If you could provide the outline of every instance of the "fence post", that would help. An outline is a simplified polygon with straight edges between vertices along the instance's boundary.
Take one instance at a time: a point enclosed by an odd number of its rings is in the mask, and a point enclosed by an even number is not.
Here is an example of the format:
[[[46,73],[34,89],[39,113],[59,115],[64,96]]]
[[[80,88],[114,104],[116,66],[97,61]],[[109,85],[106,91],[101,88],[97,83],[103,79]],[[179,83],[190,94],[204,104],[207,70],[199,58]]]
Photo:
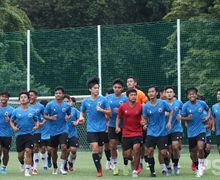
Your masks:
[[[181,49],[180,34],[180,19],[177,19],[177,76],[178,92],[178,100],[181,100]]]
[[[101,96],[102,92],[102,76],[101,76],[102,74],[101,69],[102,71],[101,56],[101,27],[99,24],[97,27],[98,44],[98,75],[100,82],[99,93]]]
[[[27,30],[27,91],[31,90],[30,89],[30,30]]]

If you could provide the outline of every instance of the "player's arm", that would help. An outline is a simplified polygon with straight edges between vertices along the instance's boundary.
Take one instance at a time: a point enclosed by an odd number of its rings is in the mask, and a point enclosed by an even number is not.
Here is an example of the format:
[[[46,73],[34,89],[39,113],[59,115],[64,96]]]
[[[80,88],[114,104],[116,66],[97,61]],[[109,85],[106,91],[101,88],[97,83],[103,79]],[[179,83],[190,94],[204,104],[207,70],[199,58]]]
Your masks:
[[[116,121],[116,125],[115,132],[118,133],[121,131],[121,128],[119,127],[121,119],[120,115],[117,115]]]
[[[33,130],[37,130],[39,127],[39,120],[36,114],[35,113],[33,118],[34,122],[34,125]]]
[[[192,119],[192,114],[188,114],[186,105],[184,104],[182,108],[181,114],[178,116],[178,120],[187,121],[191,121]]]
[[[104,109],[99,106],[98,105],[96,109],[98,109],[96,110],[103,113],[108,116],[111,116],[111,111],[110,107],[108,107]]]
[[[69,107],[66,114],[65,118],[65,122],[66,121],[70,120],[72,116],[71,111],[71,106],[69,106]]]
[[[80,115],[78,121],[82,123],[86,122],[85,121],[85,112],[82,112],[81,110]]]
[[[46,120],[50,120],[55,121],[57,119],[57,115],[50,116],[50,115],[44,112],[44,117]]]
[[[211,126],[212,126],[211,129],[214,133],[215,130],[216,124],[216,118],[214,117],[212,117]]]
[[[173,111],[171,109],[169,113],[169,117],[168,121],[167,126],[166,126],[168,130],[170,130],[172,126],[172,125]]]
[[[10,121],[10,125],[13,131],[15,132],[19,131],[19,129],[16,125],[16,112],[15,109],[12,113],[12,115]]]

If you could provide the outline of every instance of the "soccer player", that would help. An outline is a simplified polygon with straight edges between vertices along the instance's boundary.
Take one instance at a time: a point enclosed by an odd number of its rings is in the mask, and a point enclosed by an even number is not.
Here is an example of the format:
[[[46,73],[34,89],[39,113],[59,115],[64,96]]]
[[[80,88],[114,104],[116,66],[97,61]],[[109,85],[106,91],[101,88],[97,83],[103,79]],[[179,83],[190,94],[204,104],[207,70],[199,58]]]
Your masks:
[[[116,135],[115,129],[116,125],[116,121],[118,110],[121,104],[128,101],[127,97],[124,95],[122,93],[124,85],[124,84],[123,80],[119,79],[117,79],[113,81],[113,94],[108,95],[107,98],[108,102],[109,102],[112,114],[109,119],[108,124],[108,135],[110,142],[109,142],[111,153],[111,163],[113,171],[113,175],[117,175],[119,174],[118,163],[118,156],[117,147],[118,141],[121,142],[122,134],[121,132],[117,134]],[[122,128],[122,123],[120,123],[119,127]]]
[[[38,169],[37,169],[39,161],[39,151],[41,144],[41,128],[38,129],[34,131],[33,132],[34,147],[33,150],[33,167],[32,174],[36,175],[37,173],[38,175]],[[33,108],[35,110],[37,117],[37,118],[39,121],[40,124],[43,120],[44,106],[38,102],[37,101],[38,94],[37,91],[33,90],[30,90],[29,93],[29,106]]]
[[[116,130],[115,128],[116,133],[122,132],[121,131],[120,125],[121,117],[123,117],[122,143],[124,154],[123,152],[124,156],[127,160],[132,160],[132,156],[134,157],[133,162],[133,177],[138,177],[138,167],[140,159],[140,151],[141,143],[143,142],[142,131],[142,106],[140,103],[136,102],[137,95],[137,91],[134,89],[129,89],[125,92],[128,98],[128,102],[122,103],[118,110],[118,113],[116,121]],[[124,165],[127,166],[127,164]],[[133,155],[132,153],[133,150]]]
[[[59,86],[55,88],[55,100],[52,101],[48,103],[45,109],[44,114],[45,119],[50,121],[50,144],[52,148],[52,155],[53,167],[54,167],[52,175],[57,175],[58,173],[57,159],[58,157],[57,153],[58,149],[58,145],[60,145],[61,149],[61,165],[60,170],[61,174],[65,175],[68,173],[67,172],[64,168],[66,162],[67,156],[67,151],[68,133],[67,122],[71,117],[71,106],[65,102],[63,100],[65,91],[63,87]]]
[[[220,89],[218,89],[217,92],[217,100],[218,102],[212,106],[212,119],[213,123],[212,130],[215,131],[216,131],[216,139],[218,151],[220,154]]]
[[[39,126],[37,117],[36,113],[34,109],[28,106],[29,100],[29,93],[27,92],[20,92],[19,95],[20,106],[15,109],[12,114],[10,124],[12,128],[16,134],[16,143],[18,155],[18,160],[20,161],[21,165],[21,170],[24,171],[24,175],[27,176],[31,176],[29,171],[30,171],[31,166],[32,162],[33,139],[33,135],[32,134],[33,130],[37,130]],[[24,157],[26,157],[25,160],[25,170],[24,167]]]
[[[41,152],[42,158],[41,156],[44,171],[48,171],[46,170],[52,166],[51,159],[51,149],[52,151],[50,144],[50,121],[48,121],[44,119],[43,122],[42,122],[39,124],[41,128]],[[45,108],[48,102],[47,100],[41,100],[40,102]],[[46,153],[47,151],[47,155]]]
[[[162,157],[161,161],[164,160],[161,163],[162,174],[166,176],[167,169],[165,167],[169,165],[168,152],[168,143],[167,130],[171,130],[173,113],[168,103],[165,101],[157,98],[158,93],[157,88],[156,86],[150,86],[148,90],[148,95],[150,99],[150,102],[147,102],[143,107],[143,116],[145,119],[148,125],[147,130],[146,145],[148,149],[148,157],[145,157],[146,162],[148,162],[152,178],[156,176],[154,165],[155,167],[154,152],[155,146],[157,146],[163,158]],[[165,116],[165,112],[169,112],[169,117],[168,122],[166,121]]]
[[[6,169],[9,159],[9,152],[11,144],[13,132],[10,125],[10,119],[14,108],[8,105],[8,102],[10,95],[8,92],[1,92],[0,95],[0,144],[1,150],[3,153],[3,160],[1,170],[1,174],[5,174],[7,173]],[[1,159],[1,155],[0,157]]]
[[[80,110],[81,110],[80,116],[80,120],[84,118],[86,114],[87,118],[87,140],[90,145],[91,145],[92,151],[92,157],[97,170],[97,177],[99,177],[103,176],[102,171],[100,160],[101,159],[100,154],[102,153],[102,149],[104,141],[105,141],[106,121],[105,115],[110,116],[111,112],[109,105],[106,98],[100,95],[99,94],[99,79],[95,77],[93,77],[88,80],[86,84],[91,94],[91,96],[87,98],[82,102]]]
[[[181,123],[180,117],[183,103],[180,101],[175,99],[175,94],[174,90],[172,86],[166,86],[165,89],[166,100],[173,112],[172,125],[171,129],[168,133],[168,138],[169,152],[172,159],[174,171],[175,174],[178,175],[180,174],[180,170],[178,166],[179,159],[180,155],[180,151],[182,142],[182,135],[183,129]],[[168,169],[168,176],[172,175],[171,174],[171,166],[169,166]]]
[[[189,143],[189,149],[191,157],[194,163],[198,166],[198,170],[195,177],[199,177],[203,176],[204,170],[204,159],[205,137],[206,130],[205,125],[205,123],[209,121],[210,115],[210,111],[208,105],[203,101],[197,99],[197,95],[198,91],[195,87],[192,87],[187,89],[187,96],[189,100],[183,105],[182,111],[181,115],[182,115],[181,119],[187,122],[187,132]],[[205,111],[209,112],[208,113],[207,117],[203,117],[203,112]]]

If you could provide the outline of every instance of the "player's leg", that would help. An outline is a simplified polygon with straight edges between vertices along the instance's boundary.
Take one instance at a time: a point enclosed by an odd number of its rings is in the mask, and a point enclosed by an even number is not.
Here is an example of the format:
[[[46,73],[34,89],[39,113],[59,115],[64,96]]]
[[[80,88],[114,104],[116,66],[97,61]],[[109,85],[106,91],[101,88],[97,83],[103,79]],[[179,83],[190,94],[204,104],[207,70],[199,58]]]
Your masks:
[[[60,170],[63,175],[66,175],[67,173],[66,169],[65,171],[65,166],[67,158],[68,151],[67,150],[68,134],[66,133],[62,133],[64,134],[60,134],[59,137],[59,142],[61,149],[61,163]]]
[[[138,171],[138,167],[140,164],[140,157],[141,143],[143,146],[143,138],[141,137],[134,137],[133,142],[133,148],[132,146],[133,152],[133,158],[134,156],[133,165],[133,177],[138,177],[139,172]]]
[[[25,143],[23,139],[23,136],[22,135],[18,135],[16,138],[16,149],[18,153],[18,159],[20,163],[21,167],[20,165],[20,171],[23,172],[25,171],[24,158],[24,152],[25,148],[24,143]]]
[[[68,157],[69,169],[70,171],[74,171],[75,169],[75,163],[77,155],[77,148],[79,147],[79,143],[77,138],[75,137],[73,137],[69,139],[69,147],[70,145],[69,152],[69,159]]]
[[[39,151],[41,140],[41,134],[35,134],[33,135],[34,141],[33,156],[33,167],[32,174],[36,174],[34,175],[38,174],[38,170],[37,167],[38,169],[39,159]]]
[[[41,151],[41,157],[43,166],[43,170],[46,171],[47,171],[48,168],[47,163],[47,159],[46,161],[47,156],[46,151],[47,153],[47,142],[49,141],[45,140],[41,140],[41,149],[40,147]]]
[[[168,145],[167,143],[168,147],[167,145],[168,153],[166,161],[170,162],[169,163],[168,165],[166,164],[167,171],[166,176],[171,176],[172,174],[172,170],[171,166],[172,168],[171,161],[172,157],[171,159],[173,153],[172,146],[172,139],[173,133],[170,134],[169,133],[167,137],[168,141],[167,139]]]
[[[1,174],[5,174],[7,173],[6,168],[8,164],[9,158],[9,152],[11,144],[11,142],[12,138],[10,137],[4,137],[1,142],[2,152],[3,156],[2,161]]]
[[[59,140],[58,135],[54,136],[51,136],[50,138],[51,152],[52,158],[53,170],[52,174],[55,175],[59,174],[58,173],[58,168],[57,163],[58,153],[57,155]]]
[[[31,135],[25,135],[24,138],[25,144],[24,142],[25,152],[25,170],[24,175],[26,176],[30,176],[30,171],[32,163],[32,155],[34,143],[33,142],[33,136]]]
[[[197,148],[197,142],[196,137],[192,137],[194,138],[190,138],[188,139],[189,147],[190,157],[192,161],[192,171],[196,171],[198,168],[198,163]]]
[[[104,150],[107,162],[106,163],[106,168],[107,170],[111,170],[111,160],[110,162],[111,158],[111,153],[109,145],[109,142],[108,133],[105,132],[104,143]]]
[[[220,155],[220,135],[217,135],[216,138],[217,149]]]
[[[199,164],[198,165],[198,172],[200,176],[202,176],[204,172],[205,160],[205,155],[204,151],[205,143],[205,133],[202,133],[198,135],[197,138],[197,146],[198,160]]]
[[[132,154],[132,149],[133,145],[132,138],[123,138],[122,142],[123,150],[124,165],[123,170],[123,175],[125,176],[129,175],[128,164],[129,159],[131,161],[133,161]]]

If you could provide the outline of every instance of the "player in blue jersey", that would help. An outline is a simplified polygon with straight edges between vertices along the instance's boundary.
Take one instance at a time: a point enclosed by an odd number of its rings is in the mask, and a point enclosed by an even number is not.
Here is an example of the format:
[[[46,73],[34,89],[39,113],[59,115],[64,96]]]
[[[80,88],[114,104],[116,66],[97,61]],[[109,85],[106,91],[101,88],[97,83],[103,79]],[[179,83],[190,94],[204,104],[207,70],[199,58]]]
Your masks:
[[[100,161],[100,154],[102,153],[102,149],[104,141],[105,141],[106,121],[105,115],[110,116],[111,112],[109,105],[106,98],[100,95],[99,94],[99,79],[95,77],[93,77],[88,80],[86,84],[91,94],[91,96],[87,98],[82,102],[81,107],[80,119],[84,119],[84,118],[86,114],[87,120],[87,140],[88,142],[91,146],[92,150],[92,154],[93,160],[97,170],[97,177],[101,177],[103,175],[102,173],[102,169]]]
[[[166,171],[166,166],[170,165],[169,164],[168,153],[168,143],[167,130],[171,129],[172,123],[173,112],[169,105],[166,101],[159,99],[157,99],[158,92],[156,86],[150,86],[148,90],[148,95],[150,99],[150,102],[147,102],[143,107],[143,116],[146,120],[148,126],[147,129],[146,145],[148,149],[148,157],[145,157],[146,162],[148,162],[152,177],[156,176],[154,165],[155,167],[154,152],[155,146],[157,146],[163,158],[163,161],[161,165],[162,171],[162,172],[165,176],[167,169]],[[166,121],[165,116],[165,112],[169,112],[169,118],[168,122]]]
[[[57,87],[56,87],[54,91],[55,93],[55,99],[48,103],[44,111],[44,115],[45,119],[50,121],[50,144],[52,148],[52,155],[53,165],[54,169],[52,174],[57,175],[58,173],[58,169],[57,162],[58,154],[57,156],[58,147],[60,144],[61,150],[61,163],[60,170],[61,174],[65,175],[68,173],[67,172],[64,168],[66,161],[67,157],[67,153],[68,131],[67,122],[71,117],[71,106],[65,102],[63,101],[64,95],[65,92],[63,87],[59,86]]]
[[[38,129],[34,131],[33,132],[34,147],[33,150],[33,167],[32,174],[36,175],[37,173],[38,175],[38,171],[37,169],[39,161],[39,151],[41,144],[41,128]],[[33,90],[30,90],[29,93],[29,106],[33,108],[35,111],[37,115],[40,124],[43,120],[44,106],[38,102],[37,101],[38,94],[37,91]]]
[[[174,173],[177,175],[179,175],[180,171],[178,164],[180,156],[180,152],[182,141],[182,134],[183,130],[180,117],[183,103],[175,98],[175,94],[174,90],[172,86],[166,86],[165,89],[166,100],[173,112],[172,126],[170,131],[168,131],[168,147],[170,155],[172,158]],[[168,166],[168,174],[166,175],[170,176],[171,174],[171,166]]]
[[[196,165],[198,169],[196,173],[196,177],[200,177],[203,176],[204,170],[204,151],[206,137],[205,139],[206,128],[205,127],[207,121],[208,123],[210,116],[210,111],[208,105],[203,101],[197,99],[197,95],[198,91],[195,87],[192,87],[187,89],[187,96],[189,100],[183,105],[182,111],[181,115],[182,115],[181,119],[187,122],[187,132],[189,143],[189,149],[192,160]],[[203,114],[204,111],[207,111],[207,117],[204,117]]]
[[[41,152],[42,158],[41,156],[44,171],[48,171],[46,170],[52,166],[51,159],[51,149],[52,151],[50,144],[50,121],[48,121],[44,119],[43,122],[39,123],[39,124],[41,128]],[[40,102],[45,108],[48,102],[47,100],[41,100]],[[47,151],[47,155],[46,153]]]
[[[213,125],[212,130],[215,131],[216,131],[216,139],[218,151],[220,154],[220,89],[218,89],[217,92],[217,100],[218,102],[212,106],[212,119]]]
[[[8,105],[8,102],[10,95],[8,92],[1,92],[0,95],[0,146],[3,153],[3,158],[1,170],[0,174],[5,174],[7,173],[6,169],[9,159],[9,152],[11,144],[13,132],[10,125],[10,118],[14,109],[14,108]]]
[[[127,97],[124,95],[122,93],[124,85],[124,84],[123,80],[119,79],[117,79],[113,81],[113,94],[108,95],[107,98],[109,104],[111,109],[112,114],[111,115],[109,118],[108,125],[108,136],[110,141],[111,159],[111,163],[113,171],[113,175],[117,175],[119,174],[118,163],[118,159],[117,148],[118,140],[120,143],[122,138],[122,134],[121,132],[117,134],[115,131],[116,123],[116,121],[118,110],[121,104],[128,101]],[[121,122],[120,127],[121,128],[123,128]]]
[[[27,176],[31,176],[29,171],[30,171],[31,166],[32,162],[33,139],[33,135],[32,134],[33,130],[37,130],[39,125],[38,122],[37,115],[34,109],[28,106],[29,100],[29,93],[27,92],[20,92],[19,95],[20,106],[13,111],[11,118],[10,124],[12,128],[16,134],[16,143],[18,155],[18,160],[20,161],[21,165],[21,170],[24,171],[24,175]],[[24,167],[24,157],[26,157],[25,160],[25,170]]]

